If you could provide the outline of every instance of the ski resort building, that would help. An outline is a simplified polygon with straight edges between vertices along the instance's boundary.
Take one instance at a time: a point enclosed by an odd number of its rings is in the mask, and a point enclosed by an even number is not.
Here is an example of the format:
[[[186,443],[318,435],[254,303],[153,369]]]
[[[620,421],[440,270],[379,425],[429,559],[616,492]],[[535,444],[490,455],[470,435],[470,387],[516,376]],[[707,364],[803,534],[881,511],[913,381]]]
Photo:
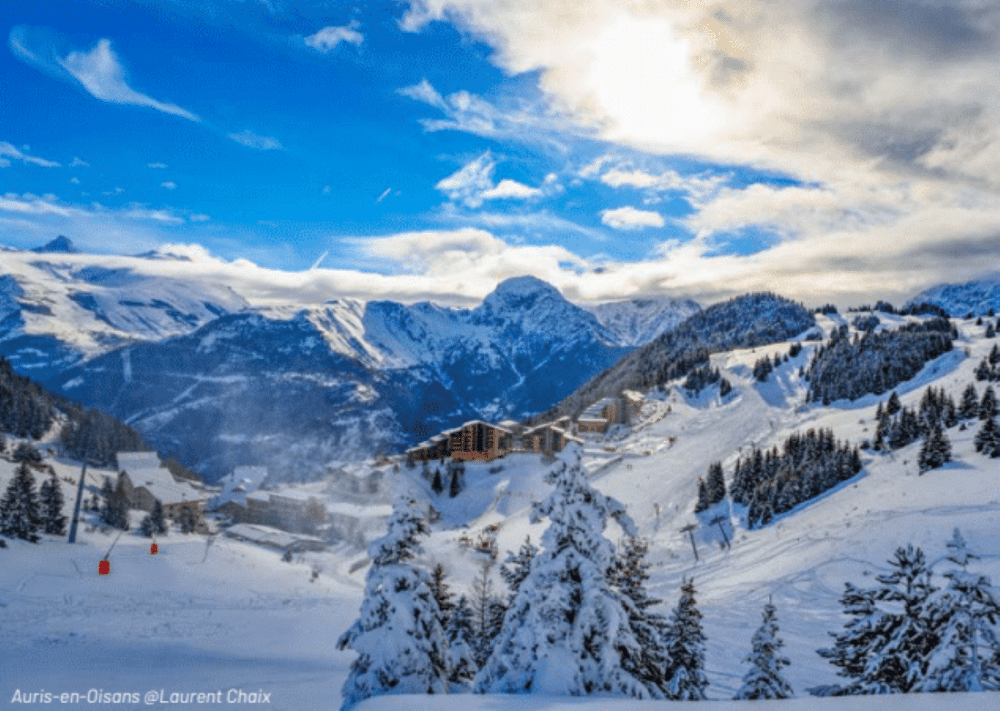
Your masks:
[[[561,451],[569,441],[582,442],[572,434],[572,423],[567,416],[554,422],[546,423],[527,429],[511,421],[506,421],[500,426],[478,420],[470,421],[457,428],[446,430],[415,447],[405,450],[409,462],[441,460],[447,457],[456,460],[489,461],[513,452],[528,452],[551,454]]]
[[[120,475],[123,481],[129,508],[152,511],[157,500],[161,503],[166,515],[176,521],[184,508],[190,509],[195,516],[196,520],[200,520],[206,495],[187,482],[176,480],[169,470],[162,466],[156,452],[123,452],[117,454]]]
[[[627,424],[637,415],[642,403],[642,395],[633,391],[626,391],[619,397],[606,397],[593,404],[581,413],[577,420],[578,433],[606,433],[613,424]]]
[[[251,523],[272,526],[286,531],[300,533],[313,531],[327,519],[323,505],[317,497],[306,492],[287,490],[282,492],[268,491],[256,491],[246,496],[246,522]]]
[[[220,480],[222,490],[217,497],[210,502],[210,506],[216,511],[230,516],[239,521],[246,521],[247,505],[246,501],[247,495],[256,491],[267,477],[268,471],[266,467],[256,466],[238,466],[229,474]]]

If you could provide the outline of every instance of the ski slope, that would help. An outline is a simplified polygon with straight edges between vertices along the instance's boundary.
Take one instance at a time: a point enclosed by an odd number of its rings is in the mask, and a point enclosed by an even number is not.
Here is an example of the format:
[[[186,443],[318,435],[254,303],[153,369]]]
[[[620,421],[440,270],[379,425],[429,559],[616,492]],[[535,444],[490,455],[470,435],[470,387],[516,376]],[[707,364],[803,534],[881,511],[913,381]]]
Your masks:
[[[724,549],[719,530],[693,515],[698,481],[712,461],[722,460],[728,478],[741,447],[779,445],[792,431],[830,427],[837,437],[855,442],[874,436],[874,396],[824,407],[805,403],[797,372],[816,345],[806,343],[803,354],[778,368],[766,384],[754,383],[750,370],[760,356],[787,352],[788,344],[713,355],[713,363],[735,388],[723,401],[713,386],[694,399],[675,387],[647,394],[640,420],[584,447],[584,460],[595,486],[625,503],[643,535],[651,538],[651,592],[662,599],[664,613],[676,604],[682,576],[693,576],[708,641],[706,664],[711,702],[698,702],[697,709],[740,711],[747,702],[732,702],[763,604],[772,596],[791,665],[785,672],[799,699],[786,702],[753,702],[757,708],[858,710],[877,709],[997,709],[998,694],[822,699],[808,697],[806,688],[838,681],[833,667],[815,653],[843,623],[839,598],[846,582],[866,586],[898,546],[921,545],[931,562],[944,558],[945,542],[957,526],[982,559],[974,568],[1000,582],[1000,462],[975,453],[971,442],[979,423],[962,432],[950,429],[954,462],[920,476],[916,463],[919,442],[889,455],[863,452],[864,470],[855,478],[751,532],[741,525],[738,511],[729,512],[733,547]],[[271,694],[267,708],[293,711],[339,708],[341,687],[354,655],[334,649],[336,639],[358,614],[364,580],[363,552],[343,546],[284,564],[278,551],[218,536],[209,547],[205,537],[173,533],[159,541],[160,554],[150,555],[148,539],[125,533],[112,551],[110,576],[97,576],[97,564],[114,537],[83,526],[76,546],[47,536],[39,546],[12,540],[0,554],[0,708],[6,708],[16,691],[211,692],[233,689]],[[434,494],[418,470],[401,469],[397,484],[441,513],[420,562],[445,564],[453,591],[465,592],[487,556],[473,545],[487,526],[495,526],[500,559],[530,535],[537,542],[546,523],[529,523],[530,503],[548,491],[542,480],[547,464],[535,456],[513,455],[493,463],[467,465],[465,490],[456,498]],[[403,709],[634,709],[679,708],[676,702],[528,697],[389,697],[365,701],[359,710]],[[897,389],[904,405],[916,405],[928,383],[959,396],[992,344],[972,322],[960,321],[957,349],[928,364],[914,380]],[[59,475],[74,480],[79,470],[71,463],[51,459]],[[0,459],[0,487],[5,488],[14,466]],[[698,560],[682,527],[694,523]],[[315,583],[310,581],[313,564],[323,569]],[[142,708],[142,703],[116,704],[114,708]],[[75,488],[64,482],[68,506]]]

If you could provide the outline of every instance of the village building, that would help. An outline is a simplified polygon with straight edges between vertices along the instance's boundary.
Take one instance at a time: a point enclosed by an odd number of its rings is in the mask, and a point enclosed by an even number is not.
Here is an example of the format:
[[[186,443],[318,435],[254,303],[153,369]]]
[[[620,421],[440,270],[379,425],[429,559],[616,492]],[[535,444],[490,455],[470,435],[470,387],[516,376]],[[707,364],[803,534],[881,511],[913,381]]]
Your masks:
[[[186,481],[175,479],[168,469],[162,467],[158,455],[154,452],[122,452],[117,454],[119,469],[129,507],[146,511],[152,511],[159,500],[167,517],[174,521],[178,520],[183,510],[188,508],[197,520],[201,520],[202,508],[206,495]]]
[[[327,516],[328,528],[327,536],[332,540],[345,540],[359,544],[362,544],[385,532],[387,522],[392,513],[392,504],[384,504],[364,505],[345,502],[328,502],[325,507]]]
[[[248,521],[246,496],[256,491],[266,479],[268,472],[267,467],[257,466],[239,466],[220,480],[221,491],[210,503],[211,508],[217,512],[227,515],[238,521]]]
[[[585,409],[577,419],[578,433],[598,433],[605,434],[613,424],[627,424],[630,420],[630,416],[634,407],[631,403],[631,398],[621,397],[605,397]]]
[[[528,452],[551,455],[562,450],[569,442],[582,443],[581,439],[572,434],[571,423],[568,418],[563,418],[554,422],[544,423],[525,430],[519,437],[520,441],[518,451]]]
[[[309,533],[314,531],[326,521],[326,515],[322,502],[313,494],[293,490],[275,491],[258,491],[246,495],[246,520],[250,523],[272,526],[292,533]]]
[[[245,523],[240,523],[225,529],[225,535],[233,538],[292,552],[317,551],[323,550],[326,546],[326,542],[318,537],[292,533],[264,525]]]

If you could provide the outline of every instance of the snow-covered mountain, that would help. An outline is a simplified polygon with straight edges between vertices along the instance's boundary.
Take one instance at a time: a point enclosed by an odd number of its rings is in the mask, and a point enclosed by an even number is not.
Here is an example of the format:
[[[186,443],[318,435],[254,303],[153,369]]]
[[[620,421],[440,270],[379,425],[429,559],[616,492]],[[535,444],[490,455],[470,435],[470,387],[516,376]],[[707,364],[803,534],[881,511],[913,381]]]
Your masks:
[[[975,316],[986,315],[989,311],[1000,312],[1000,276],[992,278],[972,281],[962,284],[941,284],[922,291],[907,302],[909,304],[930,303],[941,307],[954,317],[962,317],[969,313]]]
[[[860,711],[882,709],[983,711],[996,708],[997,692],[811,698],[806,689],[845,681],[818,652],[853,618],[844,614],[845,582],[866,590],[893,571],[888,562],[898,547],[920,546],[934,570],[933,585],[947,586],[947,543],[956,527],[980,557],[967,563],[970,575],[1000,580],[1000,498],[996,485],[1000,461],[976,451],[974,440],[982,425],[976,417],[946,429],[954,462],[920,473],[918,441],[891,452],[861,450],[862,472],[756,529],[746,526],[745,509],[726,500],[715,510],[729,534],[726,542],[715,519],[693,513],[699,480],[713,462],[721,462],[730,488],[736,461],[750,449],[780,447],[793,433],[830,428],[837,439],[857,444],[874,436],[876,408],[889,394],[823,404],[808,400],[808,385],[797,373],[822,344],[801,341],[802,353],[777,366],[765,383],[751,373],[757,359],[788,354],[790,342],[718,351],[709,360],[734,387],[730,396],[720,398],[715,385],[694,397],[676,380],[644,392],[644,403],[633,425],[584,446],[582,460],[593,488],[622,502],[650,548],[647,590],[660,601],[650,609],[668,616],[677,603],[682,579],[693,579],[705,634],[706,696],[697,708],[726,711],[746,709]],[[337,650],[333,642],[356,618],[365,592],[366,550],[343,541],[284,563],[280,551],[222,536],[211,539],[174,532],[158,540],[160,554],[150,555],[149,539],[126,533],[112,550],[110,579],[97,575],[97,565],[115,538],[85,525],[75,546],[46,535],[40,545],[12,539],[0,554],[0,608],[7,613],[0,629],[0,664],[21,689],[88,690],[95,675],[117,681],[104,690],[215,690],[219,677],[235,688],[263,694],[293,709],[334,708],[356,653]],[[452,595],[469,595],[489,556],[474,545],[480,535],[493,535],[501,563],[508,551],[517,551],[528,534],[536,544],[549,522],[533,520],[530,506],[552,490],[542,477],[552,464],[535,455],[518,454],[487,464],[469,463],[459,495],[436,494],[418,470],[384,471],[422,505],[432,504],[440,514],[413,563],[427,570],[442,563]],[[357,709],[596,709],[676,709],[679,702],[620,699],[601,694],[564,698],[527,693],[503,695],[378,696]],[[930,385],[958,399],[969,382],[984,392],[973,371],[994,345],[979,328],[959,321],[957,347],[927,363],[916,376],[896,387],[903,408],[918,408]],[[775,604],[789,667],[781,669],[797,699],[734,703],[764,603]],[[52,458],[69,509],[79,464]],[[0,490],[9,482],[16,466],[0,458]],[[829,334],[842,320],[819,315],[815,328]],[[496,564],[487,568],[495,593],[505,589]],[[886,326],[899,327],[908,318],[879,314]],[[893,600],[877,600],[872,606],[893,611]],[[603,535],[616,542],[620,531],[610,526]],[[299,489],[322,496],[322,484]],[[95,489],[105,472],[91,473]]]
[[[605,328],[613,333],[619,345],[627,347],[638,347],[651,341],[662,333],[670,330],[701,309],[698,303],[689,299],[637,299],[604,303],[588,308]]]
[[[117,263],[102,264],[100,258],[77,254],[70,241],[57,239],[36,252],[0,251],[0,353],[9,359],[18,370],[41,380],[66,367],[132,343],[156,341],[189,332],[225,314],[240,312],[248,307],[248,302],[223,283],[150,275]]]

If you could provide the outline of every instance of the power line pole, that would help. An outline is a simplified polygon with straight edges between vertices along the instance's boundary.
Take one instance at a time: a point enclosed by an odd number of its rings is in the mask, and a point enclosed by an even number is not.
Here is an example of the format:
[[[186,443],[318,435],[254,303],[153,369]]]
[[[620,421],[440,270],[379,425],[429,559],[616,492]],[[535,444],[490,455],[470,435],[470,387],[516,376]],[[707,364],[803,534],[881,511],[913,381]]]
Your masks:
[[[690,524],[679,530],[680,532],[689,534],[690,540],[694,553],[696,561],[697,562],[700,560],[698,555],[694,537],[692,532],[697,528],[697,524]]]
[[[74,513],[68,538],[68,543],[72,544],[76,542],[77,532],[81,505],[87,466],[85,461],[82,466],[78,488],[77,497],[74,509]]]

